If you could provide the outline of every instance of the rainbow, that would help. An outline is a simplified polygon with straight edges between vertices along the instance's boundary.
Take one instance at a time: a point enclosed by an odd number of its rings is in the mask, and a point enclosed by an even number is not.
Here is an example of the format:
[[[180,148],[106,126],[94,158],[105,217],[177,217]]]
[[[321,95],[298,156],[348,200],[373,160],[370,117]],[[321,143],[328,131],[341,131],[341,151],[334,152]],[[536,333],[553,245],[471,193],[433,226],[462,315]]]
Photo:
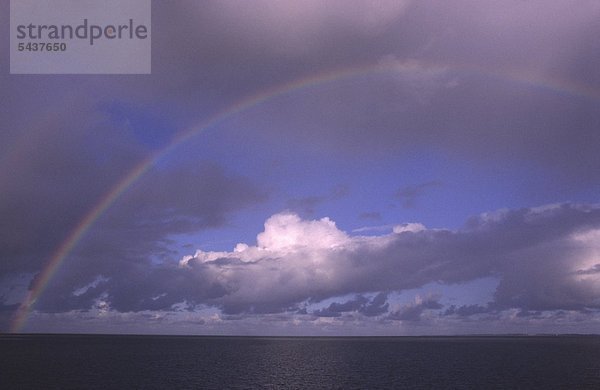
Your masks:
[[[396,74],[404,72],[443,72],[450,71],[458,73],[476,74],[565,94],[595,100],[600,100],[600,91],[588,86],[564,80],[553,79],[531,72],[520,70],[492,70],[481,67],[451,64],[428,63],[413,61],[402,62],[398,61],[387,62],[350,67],[315,74],[273,87],[243,99],[226,108],[207,119],[183,131],[162,149],[144,159],[119,180],[81,220],[52,255],[42,270],[35,279],[26,297],[15,314],[11,323],[10,332],[17,333],[22,329],[33,306],[65,259],[94,224],[127,189],[144,175],[154,165],[186,141],[214,127],[235,116],[272,99],[301,90],[336,81],[372,74]]]

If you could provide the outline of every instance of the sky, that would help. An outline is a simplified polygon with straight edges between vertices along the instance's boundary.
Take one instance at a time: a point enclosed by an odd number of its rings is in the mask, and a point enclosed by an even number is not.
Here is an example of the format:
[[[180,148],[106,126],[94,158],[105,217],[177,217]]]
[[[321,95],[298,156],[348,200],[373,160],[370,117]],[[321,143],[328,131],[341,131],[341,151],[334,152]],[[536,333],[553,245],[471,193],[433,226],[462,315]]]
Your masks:
[[[152,74],[144,75],[9,75],[9,1],[0,1],[0,249],[0,332],[50,332],[236,335],[409,335],[507,333],[599,333],[600,319],[600,3],[592,0],[388,1],[152,1]]]

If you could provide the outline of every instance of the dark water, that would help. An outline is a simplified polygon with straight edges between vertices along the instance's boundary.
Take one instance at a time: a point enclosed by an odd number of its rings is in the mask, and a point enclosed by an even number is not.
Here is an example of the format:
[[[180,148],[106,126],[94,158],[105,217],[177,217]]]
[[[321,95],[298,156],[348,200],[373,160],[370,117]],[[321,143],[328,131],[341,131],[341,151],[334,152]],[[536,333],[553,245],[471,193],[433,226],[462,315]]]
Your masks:
[[[0,335],[0,389],[220,389],[286,388],[331,389],[440,388],[583,389],[600,389],[600,337],[430,337],[408,338],[285,338],[207,337],[119,336],[16,336]]]

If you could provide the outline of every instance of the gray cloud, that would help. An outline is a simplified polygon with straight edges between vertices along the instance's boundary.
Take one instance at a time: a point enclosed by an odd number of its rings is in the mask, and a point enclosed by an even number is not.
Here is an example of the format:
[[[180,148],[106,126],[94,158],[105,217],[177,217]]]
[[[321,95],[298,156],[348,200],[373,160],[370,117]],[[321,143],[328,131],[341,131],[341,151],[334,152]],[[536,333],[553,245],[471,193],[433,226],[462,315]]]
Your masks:
[[[402,21],[374,36],[354,37],[354,50],[340,44],[335,51],[321,51],[318,56],[325,69],[343,68],[359,63],[378,63],[397,64],[396,70],[386,75],[365,75],[311,88],[309,93],[282,97],[266,105],[254,115],[245,115],[248,121],[266,133],[265,138],[275,144],[292,140],[300,144],[325,144],[332,150],[345,154],[368,156],[375,152],[400,152],[417,148],[442,152],[469,163],[482,163],[494,168],[500,161],[523,162],[539,168],[555,179],[553,189],[596,182],[600,160],[592,147],[600,142],[595,126],[598,121],[598,98],[595,92],[600,81],[596,58],[589,55],[599,49],[595,38],[599,30],[594,21],[600,11],[591,3],[579,3],[571,8],[570,3],[512,2],[484,6],[462,1],[450,1],[441,5],[436,2],[420,2],[403,10]],[[583,41],[593,50],[575,50]],[[328,57],[333,52],[338,58],[351,60],[335,62]],[[284,131],[285,138],[276,137]]]
[[[354,299],[341,303],[334,302],[324,308],[313,311],[312,314],[318,317],[340,317],[343,313],[352,312],[356,312],[366,316],[377,316],[386,313],[389,307],[389,303],[387,303],[387,293],[380,293],[371,299],[371,300],[361,295],[356,296]]]
[[[563,173],[562,177],[594,178],[600,164],[592,145],[599,143],[592,126],[598,121],[598,101],[564,99],[543,89],[544,84],[592,90],[600,83],[596,57],[591,54],[598,51],[596,18],[600,12],[594,2],[528,2],[512,1],[489,5],[457,0],[445,2],[357,2],[350,6],[345,2],[334,2],[324,6],[318,2],[304,2],[294,8],[260,1],[241,6],[235,2],[185,2],[153,4],[153,74],[147,77],[124,77],[116,81],[111,77],[75,78],[40,77],[35,81],[6,77],[9,87],[2,99],[17,104],[20,95],[7,92],[21,90],[23,98],[41,90],[49,102],[58,96],[83,95],[86,90],[160,109],[183,128],[240,98],[284,82],[323,71],[389,60],[420,65],[399,70],[395,76],[363,79],[311,91],[310,99],[282,99],[268,111],[268,120],[277,126],[263,126],[264,131],[286,131],[278,142],[287,142],[289,134],[299,141],[320,142],[353,150],[403,150],[428,143],[456,154],[494,163],[495,158],[522,158],[547,166],[549,170]],[[542,84],[540,89],[528,89],[502,77]]]
[[[474,304],[472,305],[459,305],[461,306],[452,305],[445,310],[443,315],[450,316],[467,317],[479,314],[489,313],[491,308],[480,305]]]
[[[183,259],[179,265],[151,265],[146,262],[120,265],[116,270],[103,269],[106,280],[77,296],[64,290],[48,290],[37,308],[42,311],[69,301],[70,308],[84,308],[101,298],[115,310],[123,312],[147,310],[172,311],[174,304],[185,302],[190,311],[200,304],[221,308],[224,314],[240,315],[297,311],[307,301],[313,302],[348,294],[359,294],[353,299],[340,303],[335,302],[312,314],[335,317],[353,311],[369,317],[389,313],[391,319],[417,320],[425,310],[442,309],[439,297],[423,298],[403,308],[389,310],[386,292],[417,288],[429,283],[456,284],[488,276],[495,276],[500,281],[488,311],[519,309],[526,311],[581,310],[600,309],[600,291],[596,280],[597,274],[577,273],[593,262],[600,222],[600,209],[596,206],[564,204],[531,209],[509,210],[481,215],[470,220],[463,230],[400,230],[396,233],[371,237],[348,236],[327,219],[308,221],[291,214],[274,215],[265,224],[265,231],[258,236],[257,246],[238,245],[233,252],[198,252]],[[445,315],[466,316],[485,311],[483,306],[448,307]],[[369,301],[363,294],[369,292],[382,292]]]
[[[348,194],[349,190],[346,186],[339,185],[332,188],[329,194],[323,195],[317,195],[301,197],[292,198],[287,201],[287,209],[293,212],[299,213],[302,215],[313,215],[316,211],[318,206],[326,202],[338,200],[342,198]]]
[[[395,195],[401,201],[404,208],[414,208],[417,204],[418,199],[422,197],[427,191],[433,188],[438,187],[442,185],[442,183],[438,181],[430,181],[428,182],[422,183],[415,186],[409,186],[403,187],[398,190]]]
[[[435,310],[443,308],[443,305],[438,301],[440,297],[428,297],[424,298],[419,298],[413,303],[408,304],[403,306],[397,310],[390,312],[388,318],[392,320],[407,321],[420,321],[423,314],[426,310]]]
[[[594,266],[586,269],[578,270],[576,273],[579,275],[594,275],[600,273],[600,264],[595,264]]]
[[[3,259],[2,268],[3,272],[33,271],[45,261],[49,254],[85,214],[114,184],[123,173],[131,169],[136,160],[143,156],[143,150],[124,134],[121,128],[107,126],[102,117],[94,115],[87,104],[81,102],[74,106],[81,110],[82,117],[68,114],[64,111],[40,118],[43,123],[35,123],[35,129],[30,132],[25,131],[20,140],[8,151],[0,168],[0,180],[3,190],[0,196],[0,252]],[[84,123],[92,119],[91,123]]]
[[[367,316],[377,316],[383,314],[387,312],[389,307],[389,303],[387,303],[387,293],[379,293],[367,304],[361,307],[359,310],[360,313]]]
[[[124,195],[96,224],[67,261],[70,266],[65,268],[54,278],[54,293],[45,294],[39,300],[39,307],[45,310],[58,311],[68,308],[88,308],[98,297],[108,289],[113,305],[126,311],[148,309],[166,309],[188,296],[203,295],[211,297],[211,286],[195,286],[195,283],[175,268],[153,266],[154,258],[164,256],[159,263],[173,263],[175,254],[170,251],[171,235],[193,232],[224,225],[232,212],[264,200],[266,194],[258,189],[245,178],[226,173],[219,167],[213,164],[201,162],[176,171],[158,169],[151,172]],[[74,290],[91,282],[100,275],[108,279],[78,295],[73,295]],[[172,283],[176,279],[188,283]],[[164,290],[173,291],[164,296]],[[214,286],[215,291],[219,291],[220,286]]]

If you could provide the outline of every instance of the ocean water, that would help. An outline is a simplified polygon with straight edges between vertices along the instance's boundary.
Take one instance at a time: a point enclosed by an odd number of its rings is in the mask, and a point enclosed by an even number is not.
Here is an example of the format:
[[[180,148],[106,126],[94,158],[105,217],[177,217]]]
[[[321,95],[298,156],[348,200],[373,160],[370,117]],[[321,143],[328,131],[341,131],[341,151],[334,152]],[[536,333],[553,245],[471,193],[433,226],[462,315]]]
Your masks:
[[[409,337],[359,338],[205,337],[170,336],[10,335],[0,335],[0,389],[397,389],[494,389],[600,389],[600,337],[568,336],[525,337]]]

